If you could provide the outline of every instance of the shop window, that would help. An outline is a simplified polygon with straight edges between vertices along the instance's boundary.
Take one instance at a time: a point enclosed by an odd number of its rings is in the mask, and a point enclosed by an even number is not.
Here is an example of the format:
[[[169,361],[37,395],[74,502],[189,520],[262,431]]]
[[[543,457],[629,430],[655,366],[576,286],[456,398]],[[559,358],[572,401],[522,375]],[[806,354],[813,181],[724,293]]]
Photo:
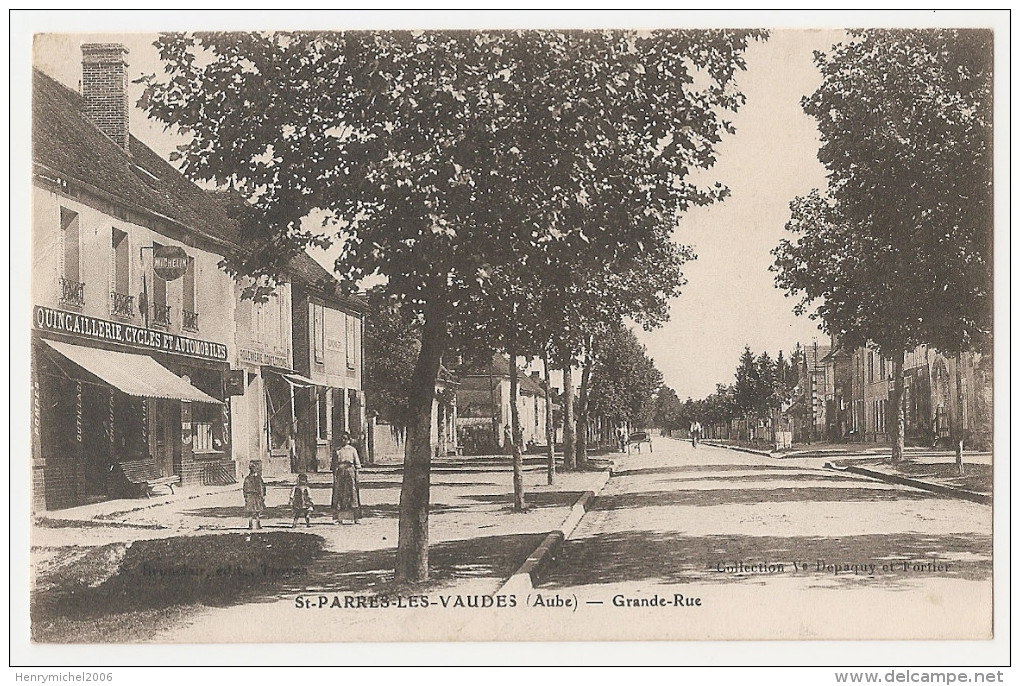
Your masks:
[[[267,408],[269,413],[268,424],[269,443],[272,450],[277,451],[288,449],[288,439],[294,410],[292,404],[291,390],[287,383],[275,375],[267,375],[265,382],[267,397]]]
[[[221,407],[210,403],[194,403],[192,410],[193,452],[198,453],[219,452],[223,450],[225,443],[225,429],[223,419],[223,411]]]
[[[317,398],[317,437],[319,441],[327,441],[329,437],[328,431],[329,421],[328,405],[327,404],[328,393],[327,389],[318,389]]]

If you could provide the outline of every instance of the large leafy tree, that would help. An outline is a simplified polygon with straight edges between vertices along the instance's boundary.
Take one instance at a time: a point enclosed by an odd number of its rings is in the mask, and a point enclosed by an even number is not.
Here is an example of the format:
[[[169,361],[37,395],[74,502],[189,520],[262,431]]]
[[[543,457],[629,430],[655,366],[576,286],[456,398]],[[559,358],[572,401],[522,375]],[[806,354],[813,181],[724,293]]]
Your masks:
[[[606,336],[599,342],[599,354],[594,364],[591,378],[592,412],[616,426],[643,421],[654,400],[654,395],[662,385],[662,375],[632,331],[620,324],[609,329]]]
[[[421,344],[408,393],[409,424],[401,498],[396,573],[400,580],[419,581],[428,577],[428,522],[431,455],[429,423],[436,378],[444,352],[460,335],[470,337],[479,320],[473,306],[501,292],[491,284],[501,265],[557,254],[562,269],[572,268],[571,253],[602,256],[605,269],[657,250],[664,225],[676,211],[718,200],[725,194],[721,186],[698,187],[690,181],[689,170],[712,166],[716,142],[733,127],[723,117],[743,101],[733,79],[743,65],[741,54],[755,31],[629,32],[350,32],[346,33],[166,34],[157,43],[165,73],[150,78],[141,103],[150,115],[188,135],[177,160],[191,178],[235,189],[250,203],[242,222],[247,250],[228,259],[228,267],[241,275],[282,276],[287,257],[311,242],[338,242],[337,276],[352,287],[368,274],[382,276],[388,292],[421,318]]]
[[[824,82],[803,104],[805,111],[816,119],[822,142],[818,156],[829,172],[828,188],[793,200],[788,230],[797,235],[774,250],[777,285],[800,298],[798,313],[814,302],[825,330],[849,347],[872,343],[894,362],[894,461],[903,455],[902,365],[905,352],[922,343],[950,352],[986,348],[992,329],[992,34],[988,30],[868,30],[851,32],[850,39],[815,57]]]
[[[363,383],[368,408],[377,412],[387,421],[403,426],[410,420],[410,413],[407,403],[408,391],[421,345],[421,324],[416,314],[404,308],[380,286],[367,290],[369,313],[365,321],[364,344],[364,376]]]

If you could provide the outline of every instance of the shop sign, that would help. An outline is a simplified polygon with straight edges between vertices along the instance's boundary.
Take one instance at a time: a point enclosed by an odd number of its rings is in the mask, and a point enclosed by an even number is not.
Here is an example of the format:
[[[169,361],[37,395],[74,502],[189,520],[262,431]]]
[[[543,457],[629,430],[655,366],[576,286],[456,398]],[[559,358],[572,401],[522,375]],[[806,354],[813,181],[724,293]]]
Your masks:
[[[179,246],[161,246],[153,251],[153,271],[161,278],[167,281],[173,281],[183,276],[187,272],[189,258],[185,251]]]
[[[146,350],[180,354],[198,358],[222,361],[227,359],[227,347],[219,343],[194,339],[166,332],[142,328],[118,322],[114,322],[36,305],[34,312],[34,324],[37,329],[75,336],[86,339],[116,343]]]
[[[290,365],[286,355],[275,354],[253,349],[243,348],[239,348],[239,362],[262,366],[267,365],[283,368],[288,368]]]

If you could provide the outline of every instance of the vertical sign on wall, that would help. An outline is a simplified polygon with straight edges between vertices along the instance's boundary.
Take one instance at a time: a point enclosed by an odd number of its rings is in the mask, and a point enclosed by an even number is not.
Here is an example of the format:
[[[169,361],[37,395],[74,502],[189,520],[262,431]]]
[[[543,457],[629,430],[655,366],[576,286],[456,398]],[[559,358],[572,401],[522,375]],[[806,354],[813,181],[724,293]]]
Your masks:
[[[36,441],[40,440],[41,436],[41,431],[39,387],[37,380],[33,379],[32,384],[32,393],[33,399],[32,404],[33,418],[32,416],[33,436]]]
[[[82,413],[83,409],[82,400],[82,395],[83,391],[81,381],[76,382],[75,413],[76,441],[80,444],[82,441]]]
[[[143,398],[141,402],[141,434],[143,443],[146,447],[148,451],[149,428],[148,415],[148,399]]]
[[[109,434],[108,438],[112,450],[114,443],[114,419],[115,415],[114,406],[114,393],[112,389],[109,392],[109,405],[108,409],[109,425]]]

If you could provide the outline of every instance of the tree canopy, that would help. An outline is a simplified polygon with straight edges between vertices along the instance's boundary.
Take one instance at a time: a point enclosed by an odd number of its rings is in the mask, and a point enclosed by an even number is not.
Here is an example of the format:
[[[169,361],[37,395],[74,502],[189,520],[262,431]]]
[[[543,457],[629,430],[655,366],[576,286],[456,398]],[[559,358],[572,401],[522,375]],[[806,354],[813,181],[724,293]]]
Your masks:
[[[281,277],[289,257],[309,244],[337,244],[336,276],[351,288],[369,274],[380,276],[396,302],[421,316],[422,342],[409,390],[410,422],[401,499],[397,576],[414,580],[426,578],[431,405],[441,358],[453,340],[474,335],[515,306],[526,335],[535,327],[535,312],[525,295],[548,292],[550,274],[569,274],[566,293],[582,292],[595,274],[604,274],[606,287],[578,303],[583,314],[594,300],[612,310],[622,289],[612,284],[634,264],[666,265],[661,284],[649,281],[628,307],[647,308],[652,319],[665,315],[664,295],[675,294],[683,250],[671,243],[677,212],[723,199],[727,191],[718,183],[694,184],[690,172],[714,165],[716,144],[734,127],[724,118],[744,101],[735,81],[748,41],[766,37],[764,32],[729,30],[648,31],[475,31],[304,32],[164,34],[156,41],[165,73],[147,77],[141,105],[151,116],[189,136],[175,160],[190,178],[235,190],[249,202],[241,220],[246,250],[228,258],[226,267],[247,276]],[[557,333],[585,336],[585,322]]]
[[[891,357],[922,343],[947,351],[981,348],[989,343],[992,325],[992,34],[988,30],[867,30],[851,32],[849,40],[815,56],[823,84],[802,102],[805,111],[817,121],[822,143],[818,156],[829,172],[828,188],[793,200],[788,228],[798,238],[783,241],[774,252],[777,285],[801,299],[797,311],[814,302],[825,329],[851,347],[872,341]]]

